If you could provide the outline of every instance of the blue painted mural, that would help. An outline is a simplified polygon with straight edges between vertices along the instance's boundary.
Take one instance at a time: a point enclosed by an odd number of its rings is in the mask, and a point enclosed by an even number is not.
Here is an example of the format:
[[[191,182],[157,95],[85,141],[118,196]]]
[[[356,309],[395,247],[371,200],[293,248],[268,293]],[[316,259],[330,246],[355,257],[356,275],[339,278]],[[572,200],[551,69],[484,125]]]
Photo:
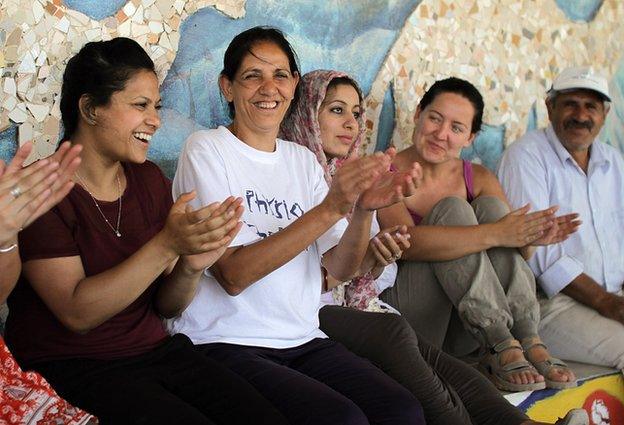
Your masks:
[[[294,0],[287,2],[276,0],[248,0],[245,6],[246,14],[242,19],[233,19],[210,7],[201,9],[187,18],[182,24],[177,55],[162,85],[161,91],[163,100],[162,127],[152,141],[150,157],[162,166],[169,176],[173,175],[178,155],[184,140],[191,132],[201,128],[213,127],[228,122],[226,107],[217,88],[217,79],[224,51],[232,37],[243,30],[258,25],[271,25],[284,30],[299,55],[302,72],[320,68],[330,68],[343,70],[355,76],[360,82],[364,92],[368,93],[382,63],[408,18],[422,0],[364,0],[357,3],[311,2],[307,0]],[[494,169],[503,149],[505,126],[486,125],[471,147],[463,152],[462,156]],[[610,142],[624,150],[624,142],[621,127],[624,117],[624,60],[612,82],[614,103],[604,131],[605,136]],[[122,0],[104,2],[93,0],[64,0],[64,4],[97,20],[113,15],[128,2]],[[556,0],[557,5],[570,20],[588,21],[593,19],[602,4],[602,0]],[[377,127],[377,150],[386,147],[392,135],[395,111],[391,84],[386,93],[380,118]],[[15,127],[0,133],[0,157],[9,158],[15,150]],[[528,122],[528,128],[536,127],[534,112]]]
[[[213,9],[203,9],[187,19],[182,26],[180,46],[175,60],[162,86],[163,110],[163,126],[152,142],[152,156],[158,158],[164,169],[171,175],[184,139],[196,128],[211,127],[228,122],[226,106],[221,97],[217,84],[218,74],[221,69],[223,54],[230,40],[241,31],[257,25],[269,25],[282,29],[288,36],[299,57],[302,73],[319,68],[340,69],[357,77],[365,93],[369,90],[378,69],[407,18],[418,4],[418,0],[396,1],[371,0],[351,4],[347,7],[343,4],[297,0],[286,3],[277,0],[248,2],[246,18],[239,20],[232,20]],[[391,129],[393,115],[390,111],[385,115]]]
[[[100,20],[106,17],[114,15],[119,10],[127,3],[127,0],[109,0],[105,1],[97,0],[63,0],[63,2],[67,7],[80,12],[96,20]]]

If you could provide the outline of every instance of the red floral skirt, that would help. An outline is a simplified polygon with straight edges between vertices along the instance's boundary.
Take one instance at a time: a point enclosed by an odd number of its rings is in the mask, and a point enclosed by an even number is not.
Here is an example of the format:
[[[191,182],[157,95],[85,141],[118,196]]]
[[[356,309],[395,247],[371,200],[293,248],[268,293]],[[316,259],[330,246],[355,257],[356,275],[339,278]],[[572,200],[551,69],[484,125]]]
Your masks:
[[[56,393],[42,376],[34,372],[24,372],[18,365],[0,336],[0,424],[21,425],[56,425],[60,424],[71,425],[87,424],[91,420],[96,423],[93,416],[73,406],[58,396]]]

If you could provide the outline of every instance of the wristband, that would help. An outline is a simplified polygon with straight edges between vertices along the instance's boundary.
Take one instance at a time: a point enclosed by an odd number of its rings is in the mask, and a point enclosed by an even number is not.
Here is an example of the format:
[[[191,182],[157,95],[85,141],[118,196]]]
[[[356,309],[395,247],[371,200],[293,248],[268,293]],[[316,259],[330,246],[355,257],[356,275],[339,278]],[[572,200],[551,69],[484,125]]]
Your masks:
[[[0,246],[0,253],[7,253],[11,251],[17,247],[17,243],[13,243],[13,244],[5,248],[1,248]]]

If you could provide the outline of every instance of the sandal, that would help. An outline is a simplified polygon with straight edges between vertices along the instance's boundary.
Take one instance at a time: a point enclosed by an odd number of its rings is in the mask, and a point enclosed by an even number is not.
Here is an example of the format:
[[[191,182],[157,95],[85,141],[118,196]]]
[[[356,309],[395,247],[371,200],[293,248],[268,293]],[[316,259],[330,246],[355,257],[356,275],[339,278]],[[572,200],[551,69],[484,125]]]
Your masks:
[[[572,388],[578,386],[578,380],[570,381],[557,381],[549,379],[548,377],[553,368],[564,369],[570,370],[568,365],[560,359],[549,356],[546,360],[539,362],[531,362],[537,371],[544,376],[545,382],[547,388],[558,389]],[[523,339],[521,345],[527,355],[528,360],[528,351],[535,346],[541,346],[547,350],[546,346],[537,335],[536,336]]]
[[[589,425],[589,417],[587,412],[583,409],[573,409],[568,412],[564,418],[557,420],[556,425]]]
[[[540,390],[545,388],[545,382],[539,382],[523,384],[517,384],[510,382],[510,378],[513,373],[528,371],[536,373],[538,372],[529,361],[525,360],[511,362],[503,366],[500,363],[500,353],[509,349],[517,349],[522,351],[522,346],[516,339],[509,339],[495,345],[490,349],[490,353],[485,356],[480,362],[480,368],[483,372],[498,389],[505,391],[514,392]]]

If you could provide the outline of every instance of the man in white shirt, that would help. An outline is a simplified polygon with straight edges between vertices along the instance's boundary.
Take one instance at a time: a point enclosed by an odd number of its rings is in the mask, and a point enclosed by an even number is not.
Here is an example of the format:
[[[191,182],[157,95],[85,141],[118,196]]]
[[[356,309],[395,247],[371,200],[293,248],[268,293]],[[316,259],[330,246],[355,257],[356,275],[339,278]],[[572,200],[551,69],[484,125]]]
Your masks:
[[[597,139],[608,111],[610,100],[607,79],[590,68],[567,68],[555,79],[546,99],[550,125],[546,128],[530,132],[507,148],[499,167],[498,176],[509,200],[514,209],[530,202],[532,209],[539,210],[555,204],[560,206],[559,214],[578,212],[583,223],[578,232],[562,243],[552,246],[539,247],[529,263],[542,290],[540,300],[541,312],[540,335],[555,356],[577,361],[624,369],[624,294],[622,290],[624,278],[624,162],[621,152]]]

